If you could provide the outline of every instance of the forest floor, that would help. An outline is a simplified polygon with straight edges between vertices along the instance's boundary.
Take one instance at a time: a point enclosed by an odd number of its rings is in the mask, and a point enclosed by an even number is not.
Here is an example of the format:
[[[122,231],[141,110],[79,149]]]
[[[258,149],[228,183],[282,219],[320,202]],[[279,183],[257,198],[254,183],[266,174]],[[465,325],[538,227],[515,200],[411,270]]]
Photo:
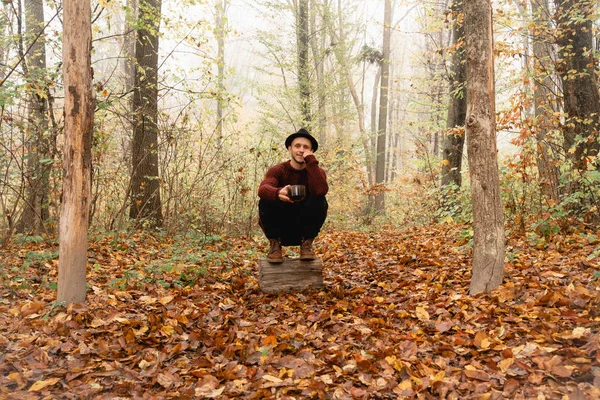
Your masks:
[[[0,251],[0,399],[136,398],[369,399],[600,399],[600,238],[589,234],[561,236],[548,243],[512,236],[508,240],[504,283],[491,293],[469,296],[471,250],[463,227],[445,224],[396,232],[325,232],[316,241],[316,251],[324,263],[324,289],[298,293],[262,294],[257,283],[257,262],[267,249],[266,240],[212,237],[99,236],[90,240],[87,303],[65,307],[56,303],[58,244],[21,240]]]

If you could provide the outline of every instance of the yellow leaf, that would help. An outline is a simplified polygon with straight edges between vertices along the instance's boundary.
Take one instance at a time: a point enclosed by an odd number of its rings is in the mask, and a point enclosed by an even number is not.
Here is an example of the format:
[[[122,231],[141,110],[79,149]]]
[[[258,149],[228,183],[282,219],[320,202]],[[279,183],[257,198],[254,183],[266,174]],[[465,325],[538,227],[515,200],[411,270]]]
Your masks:
[[[143,303],[148,305],[151,304],[155,303],[157,300],[156,298],[149,296],[142,296],[141,298],[140,296],[140,301],[144,302]]]
[[[427,321],[430,319],[430,315],[424,307],[419,306],[417,307],[416,308],[416,315],[419,320],[423,321]]]
[[[404,380],[396,387],[397,389],[402,390],[412,389],[412,382],[409,380]]]
[[[171,326],[167,325],[163,325],[160,330],[165,336],[169,336],[173,334],[174,332],[174,328]]]
[[[266,374],[262,376],[263,379],[274,383],[280,383],[284,381],[280,380],[282,379],[269,375]]]
[[[96,328],[102,326],[106,324],[106,322],[99,318],[94,318],[90,324],[90,325],[92,328]]]
[[[441,370],[443,371],[439,371],[436,375],[431,378],[431,383],[439,382],[443,382],[445,375],[445,371]]]
[[[38,381],[33,384],[28,391],[33,392],[40,391],[49,386],[53,386],[54,385],[60,381],[60,378],[50,378],[52,379]]]
[[[489,348],[490,346],[490,342],[489,338],[486,333],[479,331],[476,335],[474,340],[474,344],[479,348],[484,350]]]
[[[134,331],[135,336],[139,336],[144,334],[145,333],[149,330],[149,327],[145,325],[139,329]]]
[[[500,370],[504,373],[508,372],[507,371],[514,362],[515,361],[514,358],[506,358],[499,362],[498,363],[497,365]]]
[[[578,327],[574,329],[572,333],[573,338],[577,338],[578,339],[585,335],[590,330],[583,327]]]
[[[174,296],[170,295],[171,296],[167,296],[163,297],[159,300],[161,304],[165,305],[171,302],[174,298]]]
[[[385,358],[385,359],[396,371],[401,372],[404,366],[404,365],[401,360],[397,360],[395,356],[389,356]]]

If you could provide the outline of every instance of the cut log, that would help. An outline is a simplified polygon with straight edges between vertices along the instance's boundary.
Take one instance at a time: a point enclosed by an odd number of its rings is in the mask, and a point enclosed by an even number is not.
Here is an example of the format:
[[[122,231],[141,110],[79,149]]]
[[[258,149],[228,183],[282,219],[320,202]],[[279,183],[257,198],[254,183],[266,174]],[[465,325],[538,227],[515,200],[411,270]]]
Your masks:
[[[283,263],[276,264],[270,263],[265,259],[259,260],[259,269],[258,277],[260,289],[265,293],[274,294],[281,291],[300,291],[310,289],[318,289],[323,287],[322,261],[318,259],[310,261],[302,261],[298,259],[291,259],[285,258]]]

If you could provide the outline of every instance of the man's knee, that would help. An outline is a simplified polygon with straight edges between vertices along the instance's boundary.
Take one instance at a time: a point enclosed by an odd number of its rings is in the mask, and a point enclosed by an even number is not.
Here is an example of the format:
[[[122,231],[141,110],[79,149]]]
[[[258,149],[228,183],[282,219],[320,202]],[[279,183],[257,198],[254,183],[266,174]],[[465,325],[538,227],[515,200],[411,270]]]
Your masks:
[[[326,199],[325,196],[313,196],[315,197],[310,197],[307,201],[306,207],[311,209],[314,210],[322,211],[326,213],[328,209],[328,204]]]

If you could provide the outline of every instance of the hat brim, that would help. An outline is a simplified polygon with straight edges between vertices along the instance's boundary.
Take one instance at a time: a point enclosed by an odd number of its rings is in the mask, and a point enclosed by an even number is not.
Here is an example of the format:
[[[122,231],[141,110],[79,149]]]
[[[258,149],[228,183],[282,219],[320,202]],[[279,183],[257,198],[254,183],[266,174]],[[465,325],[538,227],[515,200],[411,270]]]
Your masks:
[[[313,152],[317,150],[318,148],[318,143],[316,139],[311,135],[303,133],[296,132],[288,136],[286,140],[285,141],[285,147],[288,148],[292,143],[294,139],[301,137],[308,139],[311,143]]]

